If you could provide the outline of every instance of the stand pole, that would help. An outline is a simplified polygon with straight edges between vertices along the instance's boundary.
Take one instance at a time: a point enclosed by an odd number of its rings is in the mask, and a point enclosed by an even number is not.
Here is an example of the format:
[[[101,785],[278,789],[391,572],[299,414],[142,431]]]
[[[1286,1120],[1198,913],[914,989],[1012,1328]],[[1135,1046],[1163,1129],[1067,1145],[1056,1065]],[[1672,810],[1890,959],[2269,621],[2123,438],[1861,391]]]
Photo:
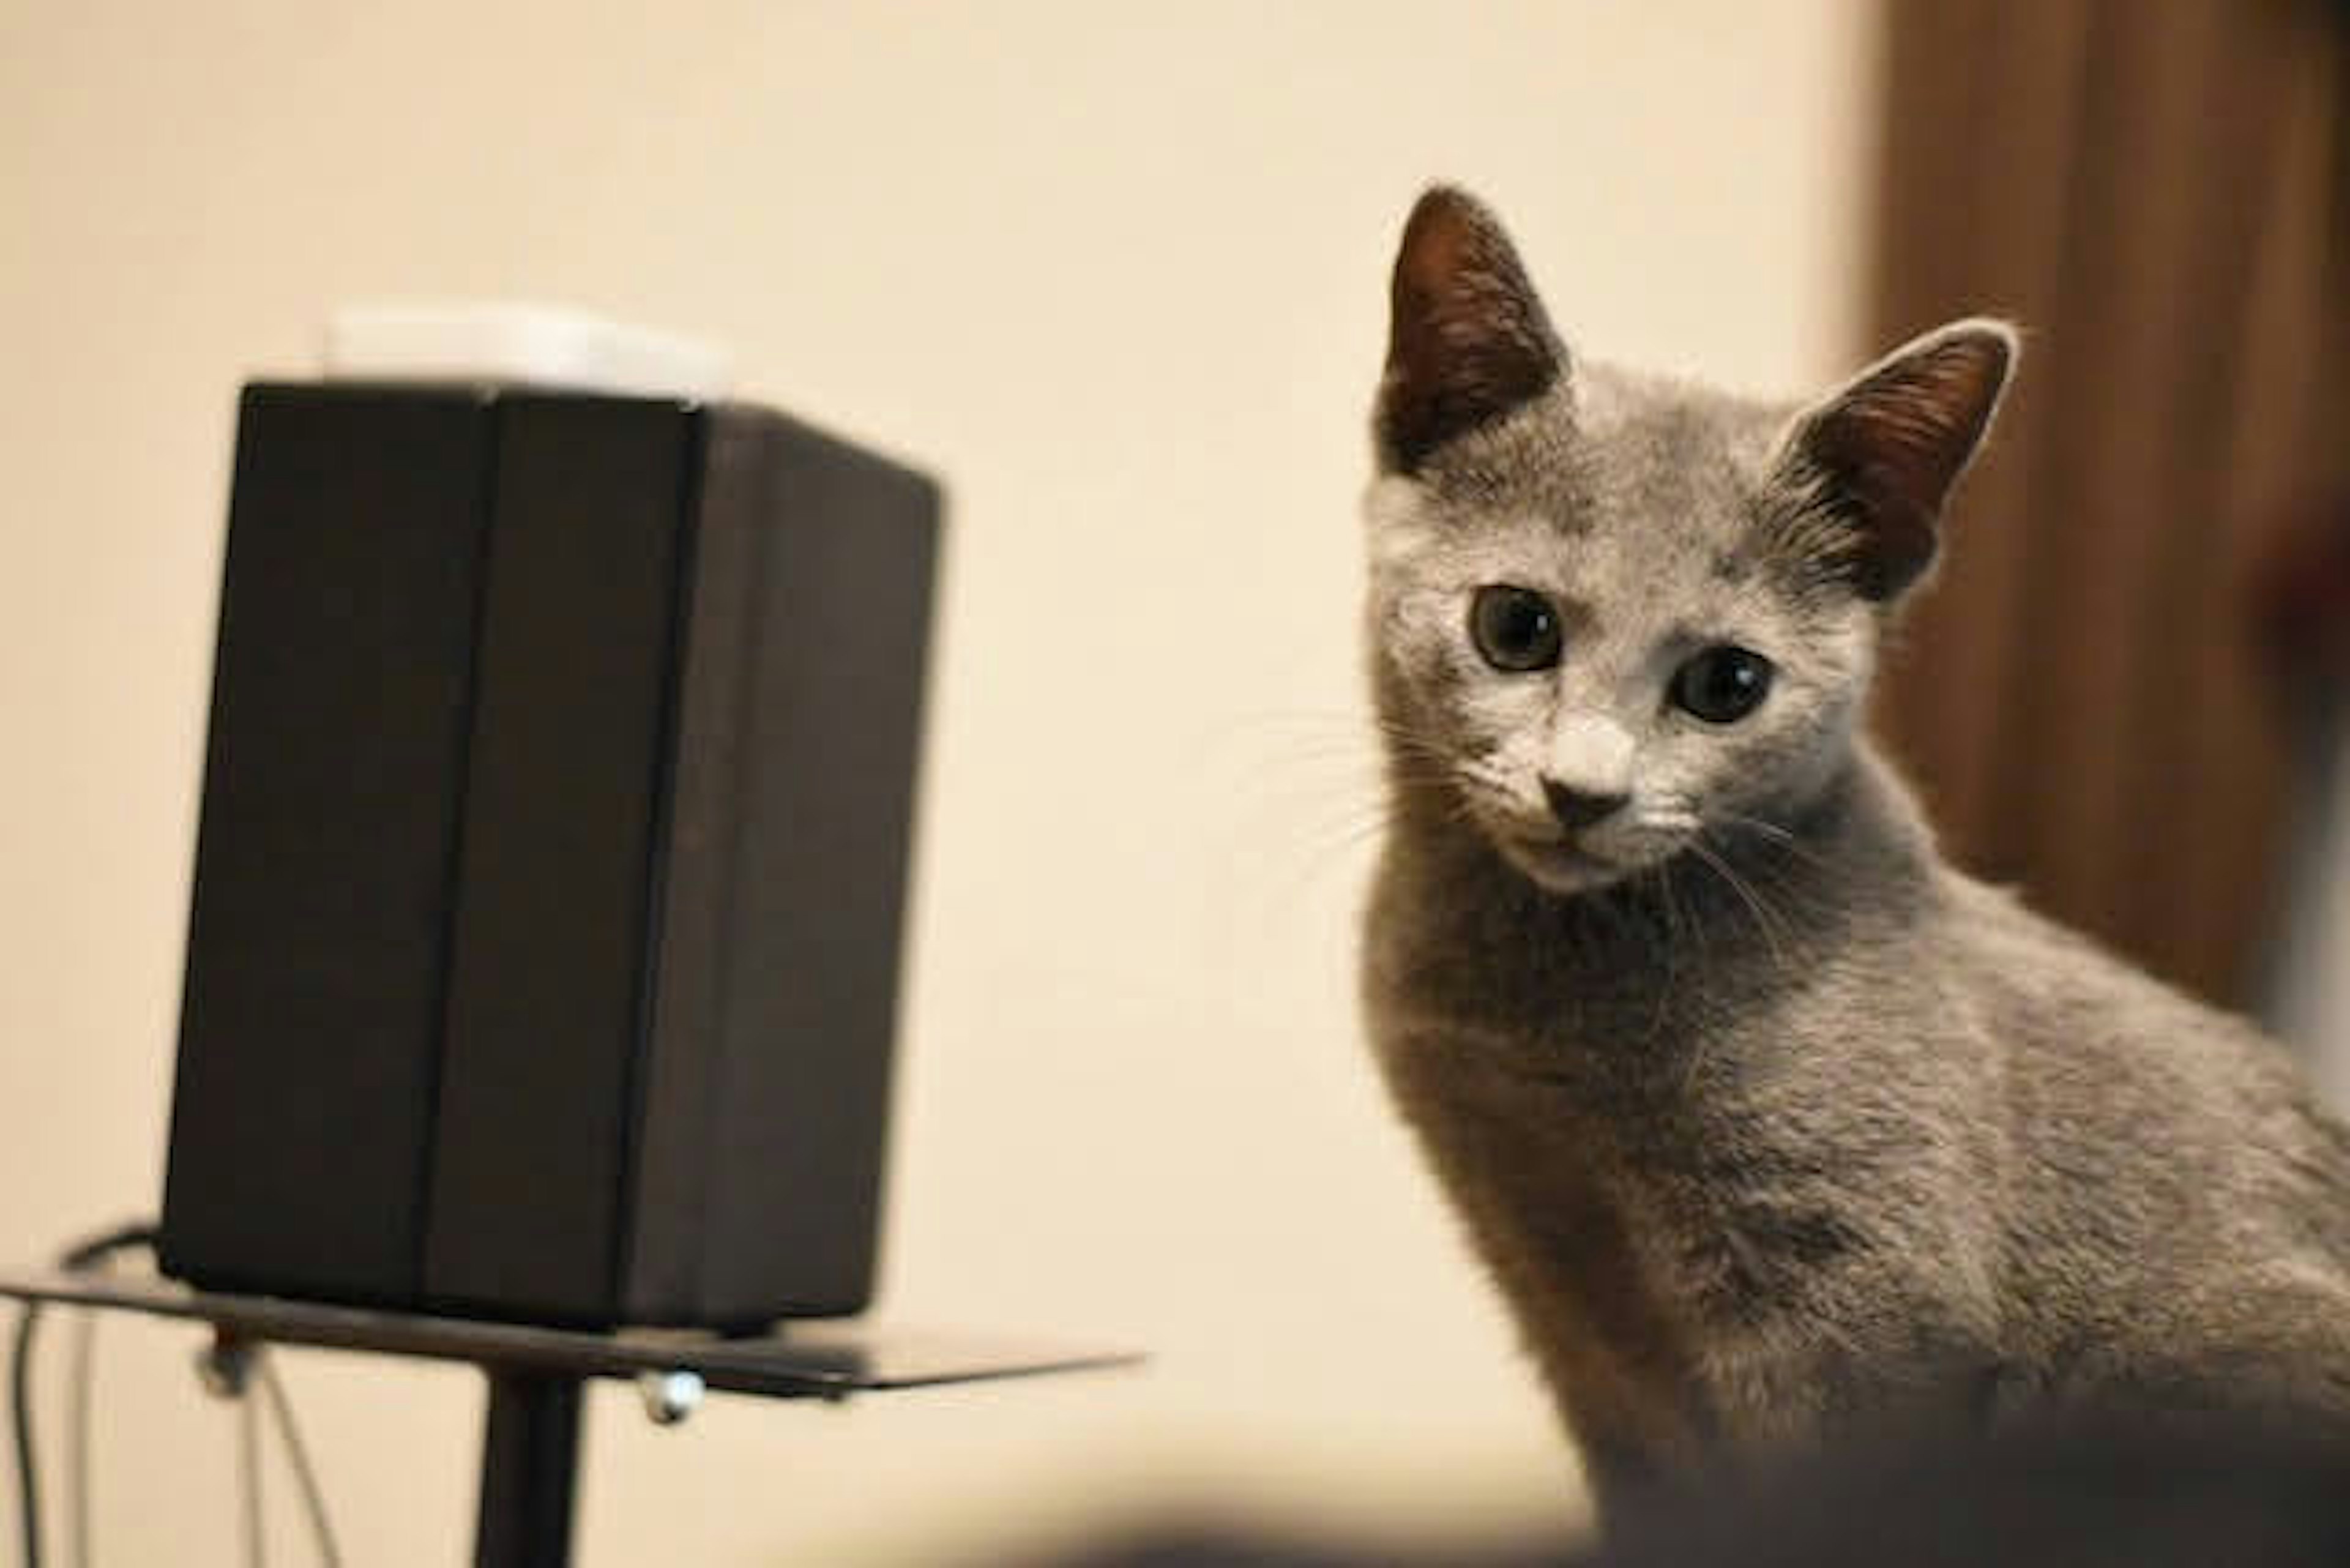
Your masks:
[[[581,1381],[577,1376],[488,1367],[489,1392],[482,1458],[474,1562],[477,1568],[567,1568],[578,1458]]]

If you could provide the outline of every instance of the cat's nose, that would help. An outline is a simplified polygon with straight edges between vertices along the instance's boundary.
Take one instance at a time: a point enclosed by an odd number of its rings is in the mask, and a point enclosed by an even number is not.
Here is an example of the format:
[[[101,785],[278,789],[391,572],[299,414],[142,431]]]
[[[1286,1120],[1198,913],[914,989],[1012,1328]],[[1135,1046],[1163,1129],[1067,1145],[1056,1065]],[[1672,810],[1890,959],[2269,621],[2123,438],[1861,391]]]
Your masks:
[[[1553,814],[1564,827],[1573,832],[1592,826],[1622,808],[1630,799],[1628,793],[1617,792],[1598,793],[1577,789],[1555,780],[1545,778],[1543,787]]]

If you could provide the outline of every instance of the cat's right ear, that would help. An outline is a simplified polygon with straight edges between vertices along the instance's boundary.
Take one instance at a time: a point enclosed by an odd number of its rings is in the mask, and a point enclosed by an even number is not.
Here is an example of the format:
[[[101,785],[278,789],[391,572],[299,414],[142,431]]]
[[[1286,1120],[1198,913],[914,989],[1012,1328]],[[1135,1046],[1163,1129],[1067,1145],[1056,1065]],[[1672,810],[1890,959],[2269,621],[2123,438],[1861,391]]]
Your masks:
[[[1457,188],[1437,185],[1420,196],[1407,222],[1392,276],[1390,341],[1374,424],[1380,462],[1390,472],[1409,475],[1445,442],[1499,419],[1545,391],[1565,375],[1568,358],[1502,224],[1481,202]]]
[[[1877,602],[1895,599],[1922,576],[1937,552],[1939,521],[1950,493],[1981,446],[2011,376],[2019,348],[2017,331],[2005,321],[1978,317],[1950,323],[1898,348],[1797,419],[1782,456],[1782,482],[1811,497],[1814,511],[1833,522],[1825,537],[1833,566],[1862,597]]]

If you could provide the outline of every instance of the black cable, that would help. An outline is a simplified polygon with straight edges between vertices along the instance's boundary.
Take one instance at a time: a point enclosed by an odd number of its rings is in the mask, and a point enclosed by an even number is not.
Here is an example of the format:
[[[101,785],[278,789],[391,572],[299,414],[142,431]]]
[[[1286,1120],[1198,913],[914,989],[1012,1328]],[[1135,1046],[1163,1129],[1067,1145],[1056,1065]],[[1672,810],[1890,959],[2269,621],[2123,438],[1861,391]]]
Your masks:
[[[322,1563],[328,1568],[339,1568],[342,1559],[333,1532],[323,1493],[295,1418],[292,1404],[276,1371],[274,1357],[257,1356],[255,1369],[276,1419],[299,1488]]]
[[[91,1405],[95,1366],[94,1345],[99,1315],[87,1308],[77,1314],[71,1371],[68,1460],[73,1568],[88,1568],[94,1558],[92,1544],[94,1527],[90,1495],[91,1457]],[[124,1224],[77,1244],[60,1260],[68,1270],[79,1271],[102,1265],[121,1251],[154,1244],[156,1231],[152,1225],[142,1221]]]
[[[252,1364],[248,1364],[245,1385],[236,1397],[240,1457],[242,1512],[244,1520],[246,1560],[251,1568],[266,1568],[266,1532],[260,1448],[261,1440],[261,1410],[252,1393]]]
[[[11,1368],[12,1397],[19,1489],[22,1555],[26,1568],[40,1568],[44,1552],[31,1393],[36,1333],[41,1303],[27,1302],[23,1308],[15,1337]],[[256,1349],[251,1367],[281,1434],[321,1560],[329,1568],[338,1568],[341,1559],[319,1481],[296,1419],[292,1403],[269,1360]],[[77,1342],[72,1439],[75,1456],[77,1560],[88,1560],[88,1385],[93,1366],[86,1316],[84,1335]],[[77,1243],[60,1255],[59,1265],[70,1272],[96,1268],[120,1251],[153,1244],[157,1233],[152,1224],[139,1222],[118,1226]],[[244,1392],[243,1449],[244,1455],[248,1553],[257,1562],[260,1551],[258,1421],[263,1412],[253,1403],[250,1386]]]
[[[68,1248],[60,1254],[59,1266],[69,1272],[83,1272],[105,1261],[114,1253],[134,1247],[152,1247],[158,1237],[158,1228],[151,1221],[126,1222],[86,1238]]]
[[[95,1343],[99,1320],[97,1312],[86,1309],[77,1314],[74,1328],[69,1390],[68,1452],[71,1554],[68,1560],[73,1568],[89,1568],[94,1554],[91,1497],[91,1406],[94,1395]]]
[[[40,1303],[27,1301],[21,1310],[11,1349],[11,1400],[18,1487],[21,1559],[24,1568],[40,1568],[43,1553],[37,1464],[31,1397],[34,1345],[41,1311]],[[157,1233],[151,1222],[135,1222],[118,1226],[72,1245],[60,1255],[60,1266],[72,1272],[90,1269],[115,1252],[132,1246],[151,1245]]]
[[[39,1303],[28,1301],[22,1307],[14,1336],[11,1363],[12,1412],[17,1463],[21,1559],[24,1568],[39,1568],[42,1560],[38,1488],[30,1397],[31,1355],[40,1314]]]

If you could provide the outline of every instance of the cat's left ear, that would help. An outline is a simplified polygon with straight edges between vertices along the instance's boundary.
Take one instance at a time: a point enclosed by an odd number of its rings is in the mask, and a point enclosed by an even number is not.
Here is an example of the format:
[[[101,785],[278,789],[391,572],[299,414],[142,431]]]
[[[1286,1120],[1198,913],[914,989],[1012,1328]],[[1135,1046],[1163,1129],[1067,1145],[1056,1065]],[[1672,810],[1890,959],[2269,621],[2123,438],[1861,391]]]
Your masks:
[[[1827,544],[1837,569],[1863,597],[1882,602],[1898,597],[1924,573],[1936,553],[1939,520],[1950,493],[1986,435],[2019,352],[2018,334],[2008,322],[1976,317],[1951,323],[1905,344],[1797,417],[1785,440],[1779,476],[1838,524]]]
[[[1459,188],[1439,185],[1422,194],[1407,222],[1391,277],[1389,348],[1374,422],[1378,454],[1388,472],[1412,474],[1445,442],[1503,418],[1557,383],[1567,373],[1567,356],[1506,233],[1491,210]]]

